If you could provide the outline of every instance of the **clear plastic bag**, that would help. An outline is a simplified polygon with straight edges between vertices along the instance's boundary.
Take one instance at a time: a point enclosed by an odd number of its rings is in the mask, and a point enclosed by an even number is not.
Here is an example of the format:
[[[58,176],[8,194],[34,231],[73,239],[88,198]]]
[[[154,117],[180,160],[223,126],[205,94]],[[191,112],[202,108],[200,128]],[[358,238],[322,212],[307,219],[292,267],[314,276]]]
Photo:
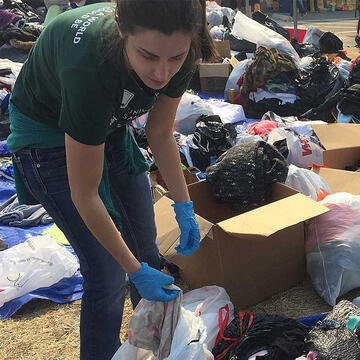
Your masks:
[[[221,307],[228,305],[230,310],[230,322],[233,318],[233,306],[225,289],[215,286],[207,286],[189,292],[183,295],[182,306],[177,326],[175,330],[172,342],[170,355],[165,360],[215,360],[211,352],[219,329],[218,314]],[[119,349],[111,360],[156,360],[151,351],[133,347],[127,340]],[[191,341],[191,346],[188,345]]]
[[[229,90],[231,89],[235,89],[236,95],[239,95],[240,93],[237,83],[240,77],[245,73],[247,65],[250,63],[251,59],[246,59],[238,63],[232,71],[227,81],[224,94],[224,98],[225,100],[229,100]]]
[[[283,36],[251,19],[241,12],[240,11],[235,15],[235,20],[232,31],[232,35],[240,39],[244,39],[255,43],[259,46],[264,46],[270,48],[275,48],[281,53],[286,54],[292,57],[296,64],[299,64],[299,57],[297,53],[293,47],[288,40],[286,40]]]
[[[49,235],[32,237],[20,244],[0,252],[0,308],[4,303],[24,295],[36,289],[53,285],[65,277],[70,277],[76,272],[79,267],[76,257],[69,252],[64,246],[59,244]]]
[[[321,203],[329,208],[331,211],[320,216],[312,220],[307,227],[305,250],[306,248],[307,269],[316,290],[330,305],[334,306],[338,297],[360,286],[360,196],[347,193],[338,193],[327,196]]]
[[[322,177],[315,173],[309,170],[301,168],[291,164],[289,167],[288,173],[285,185],[289,186],[316,201],[321,200],[331,193],[330,187],[327,183]]]

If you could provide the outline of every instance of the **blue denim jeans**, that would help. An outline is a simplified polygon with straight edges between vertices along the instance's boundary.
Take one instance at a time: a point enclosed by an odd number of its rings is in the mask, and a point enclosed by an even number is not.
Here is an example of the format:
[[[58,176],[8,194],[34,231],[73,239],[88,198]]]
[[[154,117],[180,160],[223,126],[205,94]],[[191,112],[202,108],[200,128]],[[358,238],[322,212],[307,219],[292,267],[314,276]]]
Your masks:
[[[24,148],[13,155],[13,160],[16,164],[27,188],[30,192],[44,207],[52,217],[57,225],[63,232],[74,249],[80,260],[80,268],[84,281],[84,294],[82,299],[80,325],[80,360],[109,360],[120,346],[119,336],[122,319],[125,295],[125,273],[123,269],[95,238],[86,226],[71,200],[66,167],[65,148],[61,148],[41,149]],[[156,232],[152,199],[149,182],[145,173],[130,178],[122,155],[115,152],[113,144],[109,141],[105,146],[107,156],[112,199],[115,207],[122,217],[122,236],[133,254],[141,261],[147,262],[150,266],[159,269],[160,265],[159,253],[156,243]],[[140,297],[135,287],[130,283],[130,293],[133,306],[138,303]]]

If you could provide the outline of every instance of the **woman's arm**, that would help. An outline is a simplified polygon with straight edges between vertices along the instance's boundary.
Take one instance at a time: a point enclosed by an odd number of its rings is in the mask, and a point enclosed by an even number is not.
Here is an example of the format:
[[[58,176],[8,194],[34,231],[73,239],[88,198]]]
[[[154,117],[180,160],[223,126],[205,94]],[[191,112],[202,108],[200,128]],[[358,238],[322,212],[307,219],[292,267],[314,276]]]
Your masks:
[[[98,189],[101,179],[103,171],[104,153],[104,145],[93,146],[83,144],[73,139],[66,134],[65,139],[68,176],[72,199],[80,215],[91,232],[97,239],[112,255],[119,263],[128,274],[133,274],[139,270],[141,265],[126,245],[119,232],[108,213],[98,193]]]
[[[155,106],[149,114],[146,129],[147,139],[161,174],[170,191],[172,197],[175,202],[188,202],[190,199],[182,169],[179,152],[177,146],[173,133],[173,127],[176,111],[181,98],[172,98],[163,94],[159,98]]]

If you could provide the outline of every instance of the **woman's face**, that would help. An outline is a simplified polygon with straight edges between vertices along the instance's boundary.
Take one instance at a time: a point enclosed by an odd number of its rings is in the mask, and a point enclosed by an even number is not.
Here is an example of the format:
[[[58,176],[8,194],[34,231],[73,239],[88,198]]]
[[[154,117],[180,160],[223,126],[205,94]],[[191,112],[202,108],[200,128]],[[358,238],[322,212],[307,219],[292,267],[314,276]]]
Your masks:
[[[125,46],[125,55],[128,67],[136,72],[136,73],[146,86],[153,89],[162,89],[178,71],[184,62],[190,49],[191,39],[190,35],[184,33],[179,31],[170,35],[166,35],[156,30],[147,30],[143,29],[137,31],[135,34],[127,36]]]

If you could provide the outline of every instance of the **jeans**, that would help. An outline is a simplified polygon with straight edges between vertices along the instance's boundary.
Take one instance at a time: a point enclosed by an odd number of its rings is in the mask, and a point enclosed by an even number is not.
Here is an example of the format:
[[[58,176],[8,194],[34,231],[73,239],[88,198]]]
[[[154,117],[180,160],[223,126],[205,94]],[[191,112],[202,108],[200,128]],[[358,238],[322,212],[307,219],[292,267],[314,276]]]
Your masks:
[[[80,360],[109,360],[120,346],[119,336],[122,319],[125,296],[126,283],[124,270],[96,239],[86,226],[74,205],[71,199],[66,166],[65,148],[61,147],[49,149],[38,149],[24,148],[13,155],[13,160],[17,165],[26,187],[31,193],[43,206],[65,235],[77,254],[80,262],[80,268],[84,281],[84,293],[81,306],[80,327]],[[147,262],[151,266],[159,270],[160,260],[156,240],[156,232],[153,207],[149,181],[145,173],[132,177],[128,175],[123,154],[117,153],[110,140],[105,146],[108,163],[112,199],[115,207],[122,217],[123,228],[121,232],[124,239],[129,248],[139,261]],[[130,282],[130,296],[134,307],[140,301],[140,296],[135,287]]]

